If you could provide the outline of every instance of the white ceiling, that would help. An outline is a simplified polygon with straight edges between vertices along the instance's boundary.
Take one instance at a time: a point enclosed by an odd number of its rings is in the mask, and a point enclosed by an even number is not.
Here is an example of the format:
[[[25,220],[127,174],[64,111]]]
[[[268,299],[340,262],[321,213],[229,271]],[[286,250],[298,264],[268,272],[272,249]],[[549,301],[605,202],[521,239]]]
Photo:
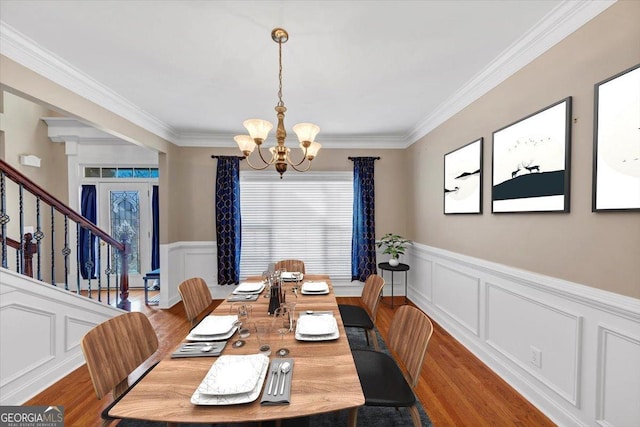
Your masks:
[[[178,145],[233,146],[232,135],[244,133],[243,120],[255,117],[275,122],[278,82],[278,46],[270,38],[271,29],[280,26],[289,31],[289,41],[283,45],[283,98],[288,111],[284,122],[289,134],[294,123],[309,121],[322,127],[317,140],[327,147],[406,147],[496,85],[609,6],[612,1],[536,0],[364,1],[122,1],[0,0],[0,52],[7,56]]]

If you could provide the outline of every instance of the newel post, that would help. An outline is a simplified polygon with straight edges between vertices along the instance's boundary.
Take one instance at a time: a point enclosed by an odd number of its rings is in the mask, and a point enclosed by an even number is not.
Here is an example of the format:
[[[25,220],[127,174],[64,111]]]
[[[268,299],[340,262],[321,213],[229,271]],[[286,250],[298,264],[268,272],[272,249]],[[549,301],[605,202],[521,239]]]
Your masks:
[[[121,299],[117,307],[130,312],[130,301],[128,300],[129,292],[128,269],[128,262],[130,251],[130,246],[127,242],[127,240],[123,239],[124,250],[119,251],[120,255],[121,266],[120,283],[120,297]]]

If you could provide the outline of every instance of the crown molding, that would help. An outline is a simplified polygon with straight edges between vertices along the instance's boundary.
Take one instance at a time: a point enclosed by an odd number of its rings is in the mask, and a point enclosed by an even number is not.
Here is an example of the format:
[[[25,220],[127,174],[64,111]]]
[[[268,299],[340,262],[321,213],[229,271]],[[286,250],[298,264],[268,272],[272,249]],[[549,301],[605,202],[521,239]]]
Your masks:
[[[408,134],[406,139],[412,144],[495,87],[559,42],[615,3],[617,0],[576,1],[570,0],[565,0],[546,15],[524,35],[517,40],[481,71],[471,79],[429,115],[419,122],[415,128]]]
[[[361,149],[365,147],[368,149],[395,149],[406,148],[408,145],[406,139],[402,136],[394,135],[322,135],[322,139],[317,141],[326,149]],[[183,147],[203,147],[226,148],[238,148],[233,138],[234,134],[214,133],[205,133],[189,132],[185,131],[180,133],[179,139],[174,144]],[[294,141],[297,148],[297,140],[293,137],[290,141]],[[265,144],[270,145],[270,141],[268,139]]]
[[[162,138],[172,142],[177,139],[177,135],[168,125],[149,113],[143,111],[137,106],[91,77],[79,70],[69,63],[41,47],[33,40],[20,33],[0,19],[0,53],[50,80],[147,130]]]

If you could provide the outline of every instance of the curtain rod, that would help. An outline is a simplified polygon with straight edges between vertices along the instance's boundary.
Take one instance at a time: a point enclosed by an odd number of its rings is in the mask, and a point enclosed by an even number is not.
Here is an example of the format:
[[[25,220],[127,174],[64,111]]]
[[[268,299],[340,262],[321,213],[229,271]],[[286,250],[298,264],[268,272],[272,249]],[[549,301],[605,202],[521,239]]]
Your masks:
[[[229,156],[215,155],[211,155],[211,158],[216,159],[218,159],[224,157],[236,157],[240,159],[241,162],[243,160],[247,157],[241,156]]]
[[[348,157],[348,159],[354,161],[352,160],[359,158],[357,157]],[[382,158],[380,157],[371,157],[375,160],[379,160]]]

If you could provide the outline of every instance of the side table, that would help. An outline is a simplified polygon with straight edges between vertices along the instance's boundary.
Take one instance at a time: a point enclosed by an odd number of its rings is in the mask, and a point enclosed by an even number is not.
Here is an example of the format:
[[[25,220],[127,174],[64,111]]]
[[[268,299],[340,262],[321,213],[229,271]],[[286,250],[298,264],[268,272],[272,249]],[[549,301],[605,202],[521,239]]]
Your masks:
[[[391,271],[391,307],[394,308],[394,272],[405,272],[404,282],[405,290],[404,296],[406,305],[407,301],[407,273],[410,268],[409,265],[401,263],[397,266],[391,266],[388,262],[378,263],[378,267],[381,271],[381,275],[384,279],[384,271]]]

